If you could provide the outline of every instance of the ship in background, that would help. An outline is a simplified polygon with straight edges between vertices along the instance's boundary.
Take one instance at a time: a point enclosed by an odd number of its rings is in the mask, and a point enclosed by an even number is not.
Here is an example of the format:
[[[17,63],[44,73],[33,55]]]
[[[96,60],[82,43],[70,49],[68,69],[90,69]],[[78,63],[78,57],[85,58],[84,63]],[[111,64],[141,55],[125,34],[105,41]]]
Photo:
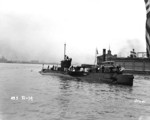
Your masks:
[[[107,61],[115,61],[116,64],[119,65],[123,66],[125,69],[126,67],[125,72],[130,73],[145,74],[150,74],[150,58],[146,57],[146,52],[135,52],[134,48],[132,51],[131,51],[129,56],[127,57],[117,57],[117,54],[113,55],[112,54],[110,48],[107,52],[106,54],[106,52],[102,55],[98,56],[97,57],[97,64],[100,65],[101,63],[102,61],[103,63],[103,55],[104,55],[107,57],[105,57]]]

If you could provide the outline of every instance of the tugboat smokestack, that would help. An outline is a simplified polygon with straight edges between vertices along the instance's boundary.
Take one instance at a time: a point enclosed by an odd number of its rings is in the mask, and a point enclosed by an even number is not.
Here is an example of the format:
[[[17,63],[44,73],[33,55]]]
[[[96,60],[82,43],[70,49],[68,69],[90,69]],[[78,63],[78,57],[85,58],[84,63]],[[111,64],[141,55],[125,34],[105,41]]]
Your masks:
[[[103,49],[103,61],[106,61],[106,49]]]

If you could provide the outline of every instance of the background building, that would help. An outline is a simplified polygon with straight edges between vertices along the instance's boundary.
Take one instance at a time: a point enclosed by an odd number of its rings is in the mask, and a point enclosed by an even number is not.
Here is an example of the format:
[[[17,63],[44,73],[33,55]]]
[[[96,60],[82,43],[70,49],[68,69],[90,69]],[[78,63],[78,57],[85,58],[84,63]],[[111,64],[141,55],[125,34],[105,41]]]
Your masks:
[[[105,57],[106,57],[106,61],[110,61],[115,59],[116,57],[117,59],[117,54],[113,55],[112,54],[110,49],[109,49],[106,54]],[[99,56],[97,56],[97,63],[99,66],[102,61],[103,63],[103,55]]]
[[[139,72],[146,72],[150,73],[150,58],[146,58],[145,55],[147,53],[143,52],[140,52],[136,53],[134,49],[129,53],[131,54],[127,57],[117,57],[116,53],[115,55],[113,55],[111,54],[111,50],[108,50],[106,54],[105,53],[106,61],[115,61],[116,66],[117,65],[120,65],[126,69],[126,71]],[[97,64],[100,65],[101,63],[101,61],[102,63],[104,59],[103,58],[104,52],[103,55],[99,56],[97,56]],[[138,55],[141,54],[141,56]]]

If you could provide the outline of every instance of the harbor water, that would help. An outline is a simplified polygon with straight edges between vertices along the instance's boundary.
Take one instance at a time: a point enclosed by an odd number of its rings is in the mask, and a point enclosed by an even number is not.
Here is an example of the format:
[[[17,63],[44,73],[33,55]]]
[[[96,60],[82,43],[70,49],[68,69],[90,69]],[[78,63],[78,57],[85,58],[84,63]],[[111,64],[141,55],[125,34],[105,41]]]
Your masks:
[[[94,83],[82,82],[75,79],[58,76],[42,75],[37,72],[41,70],[42,65],[34,64],[18,64],[0,63],[0,120],[150,120],[150,75],[135,75],[134,83],[132,87],[128,86],[118,85],[113,85],[101,83]]]

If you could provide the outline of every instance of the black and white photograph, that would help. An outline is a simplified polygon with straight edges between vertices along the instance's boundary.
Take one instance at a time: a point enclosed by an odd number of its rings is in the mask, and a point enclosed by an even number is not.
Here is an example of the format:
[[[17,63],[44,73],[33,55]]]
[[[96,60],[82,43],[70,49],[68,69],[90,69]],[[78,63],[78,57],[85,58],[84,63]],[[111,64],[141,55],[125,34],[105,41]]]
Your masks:
[[[0,0],[0,120],[150,120],[150,0]]]

